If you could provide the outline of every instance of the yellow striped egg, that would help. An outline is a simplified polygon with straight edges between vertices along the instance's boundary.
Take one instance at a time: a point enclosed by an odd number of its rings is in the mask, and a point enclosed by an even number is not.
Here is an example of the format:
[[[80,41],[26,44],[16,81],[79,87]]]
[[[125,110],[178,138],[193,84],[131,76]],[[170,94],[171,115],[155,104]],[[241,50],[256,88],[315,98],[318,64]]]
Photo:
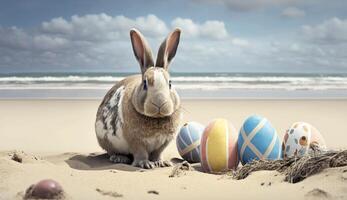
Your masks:
[[[207,172],[216,173],[236,168],[239,162],[237,150],[237,135],[234,127],[225,119],[216,119],[211,122],[207,126],[204,131],[201,139],[200,150],[200,158],[202,167],[206,173]]]

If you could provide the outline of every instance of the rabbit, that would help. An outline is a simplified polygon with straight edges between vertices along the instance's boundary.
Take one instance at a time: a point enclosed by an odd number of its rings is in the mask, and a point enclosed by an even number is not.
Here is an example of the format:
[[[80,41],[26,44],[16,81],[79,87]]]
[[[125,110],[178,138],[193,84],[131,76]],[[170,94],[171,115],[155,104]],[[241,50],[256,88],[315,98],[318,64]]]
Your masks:
[[[151,50],[143,35],[137,29],[131,29],[130,34],[131,41],[134,54],[140,65],[141,70],[141,74],[127,77],[117,83],[108,91],[98,109],[96,118],[95,127],[96,134],[99,145],[107,152],[110,157],[110,161],[117,163],[131,164],[137,167],[149,169],[157,167],[167,167],[172,165],[170,161],[166,161],[162,159],[162,152],[167,146],[176,134],[182,118],[181,103],[179,96],[171,83],[169,71],[169,65],[176,53],[180,38],[181,30],[177,28],[169,34],[160,46],[155,65],[152,56]]]

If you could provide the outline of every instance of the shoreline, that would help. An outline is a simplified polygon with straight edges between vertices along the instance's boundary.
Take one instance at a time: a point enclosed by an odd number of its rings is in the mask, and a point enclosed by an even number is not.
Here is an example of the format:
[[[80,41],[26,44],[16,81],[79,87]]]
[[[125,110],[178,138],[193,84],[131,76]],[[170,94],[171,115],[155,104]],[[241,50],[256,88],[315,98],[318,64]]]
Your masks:
[[[345,97],[181,97],[181,100],[185,100],[192,101],[197,100],[214,101],[212,100],[221,101],[226,101],[230,100],[231,101],[235,100],[237,101],[241,100],[250,101],[263,101],[261,100],[268,101],[266,100],[271,101],[271,100],[278,101],[296,101],[294,100],[303,101],[329,101],[334,100],[339,101],[343,101],[347,100],[347,96]],[[84,98],[78,97],[74,98],[72,97],[66,98],[68,97],[57,98],[59,97],[35,98],[31,97],[25,98],[16,98],[10,97],[8,98],[0,97],[0,101],[97,101],[99,100],[101,102],[103,98],[98,97]]]

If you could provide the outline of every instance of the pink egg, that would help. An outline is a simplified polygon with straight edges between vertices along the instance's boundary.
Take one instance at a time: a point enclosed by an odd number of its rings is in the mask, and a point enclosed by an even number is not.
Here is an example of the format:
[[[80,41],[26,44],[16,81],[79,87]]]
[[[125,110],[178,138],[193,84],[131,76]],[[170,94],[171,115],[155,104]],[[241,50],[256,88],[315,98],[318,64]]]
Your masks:
[[[34,185],[30,186],[27,190],[25,195],[27,198],[42,199],[54,199],[62,196],[63,194],[63,190],[60,184],[57,182],[53,180],[49,179],[45,179],[40,181]]]

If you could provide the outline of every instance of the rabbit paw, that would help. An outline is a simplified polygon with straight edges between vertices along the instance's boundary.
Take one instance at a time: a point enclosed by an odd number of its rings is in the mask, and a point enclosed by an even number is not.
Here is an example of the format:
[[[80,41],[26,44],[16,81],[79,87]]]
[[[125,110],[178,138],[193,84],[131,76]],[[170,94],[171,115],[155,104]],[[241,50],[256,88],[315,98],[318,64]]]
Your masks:
[[[155,164],[152,162],[148,160],[137,160],[137,161],[135,160],[132,165],[136,167],[138,167],[146,169],[151,169],[155,168]]]
[[[156,160],[158,161],[154,161],[154,165],[157,167],[168,167],[172,166],[172,163],[170,161],[162,160]]]
[[[120,154],[114,154],[110,156],[109,160],[114,163],[121,164],[131,164],[131,160],[128,156]]]

